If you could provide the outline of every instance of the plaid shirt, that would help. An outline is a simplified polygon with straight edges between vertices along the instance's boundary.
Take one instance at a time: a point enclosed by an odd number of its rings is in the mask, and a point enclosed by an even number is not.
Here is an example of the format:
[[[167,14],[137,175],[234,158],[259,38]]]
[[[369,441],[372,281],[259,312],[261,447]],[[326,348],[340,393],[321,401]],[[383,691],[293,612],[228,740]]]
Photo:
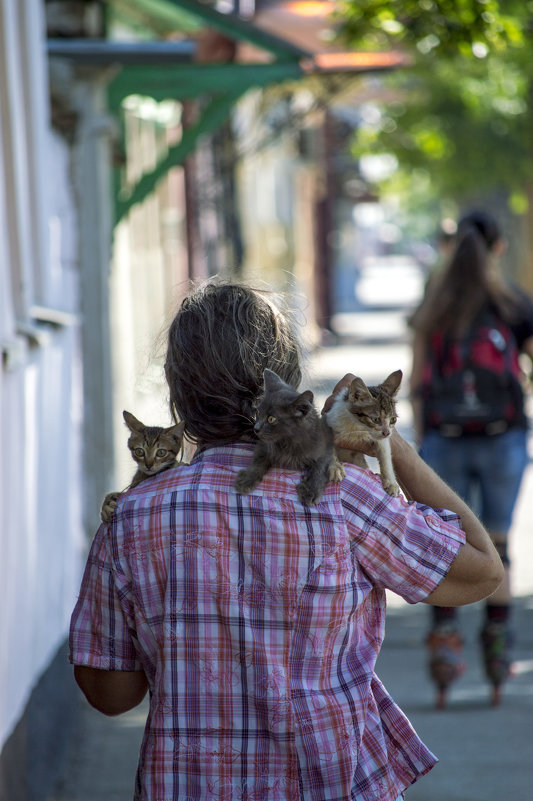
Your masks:
[[[320,505],[308,509],[299,503],[295,489],[301,476],[293,471],[271,470],[251,495],[237,495],[232,487],[237,471],[250,463],[252,445],[242,444],[206,449],[187,464],[149,479],[123,496],[111,524],[99,528],[89,556],[79,598],[70,623],[71,662],[108,670],[144,670],[149,682],[151,699],[136,783],[136,799],[152,801],[390,801],[437,762],[373,672],[384,634],[385,587],[412,603],[421,601],[441,582],[465,538],[454,515],[386,495],[377,476],[352,466],[341,484],[329,484]]]

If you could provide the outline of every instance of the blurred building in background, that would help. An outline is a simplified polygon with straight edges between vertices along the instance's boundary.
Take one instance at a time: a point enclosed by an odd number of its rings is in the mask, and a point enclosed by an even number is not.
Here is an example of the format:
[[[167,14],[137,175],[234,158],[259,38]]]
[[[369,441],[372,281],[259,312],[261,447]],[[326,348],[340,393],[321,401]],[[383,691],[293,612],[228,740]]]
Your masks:
[[[85,546],[82,513],[84,482],[82,471],[83,423],[83,358],[81,304],[80,250],[84,247],[80,225],[80,206],[76,195],[82,185],[80,173],[73,177],[72,145],[51,125],[56,106],[51,102],[46,55],[44,5],[37,1],[0,3],[0,341],[3,361],[0,376],[1,431],[0,574],[0,742],[3,747],[0,769],[0,795],[3,799],[38,798],[41,777],[39,747],[45,759],[54,753],[54,734],[64,726],[68,737],[68,700],[61,686],[68,671],[63,651],[58,660],[80,576],[80,565]],[[30,695],[41,677],[54,674],[47,704],[40,693],[30,706]],[[36,770],[30,778],[30,761],[34,759]],[[45,716],[50,727],[42,726]]]
[[[77,705],[65,640],[88,542],[98,524],[100,503],[105,493],[128,483],[131,473],[121,412],[126,407],[149,424],[168,421],[162,366],[165,329],[191,280],[220,275],[259,281],[289,294],[307,322],[307,341],[310,348],[329,330],[334,290],[331,270],[338,256],[338,222],[353,204],[368,196],[354,162],[340,153],[346,142],[346,119],[332,107],[332,100],[356,89],[353,76],[403,65],[399,54],[348,54],[326,36],[332,3],[252,3],[221,6],[189,0],[0,0],[0,320],[1,488],[0,527],[0,801],[45,800],[76,720]]]

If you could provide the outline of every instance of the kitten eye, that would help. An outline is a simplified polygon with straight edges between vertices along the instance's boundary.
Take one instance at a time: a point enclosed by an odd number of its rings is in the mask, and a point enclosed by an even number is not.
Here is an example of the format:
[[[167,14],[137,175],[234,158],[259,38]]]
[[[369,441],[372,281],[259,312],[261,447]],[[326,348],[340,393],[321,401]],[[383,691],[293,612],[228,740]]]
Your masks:
[[[379,424],[381,423],[381,419],[378,417],[374,417],[370,420],[375,424]]]
[[[168,451],[167,449],[158,449],[156,453],[156,456],[160,458],[161,458],[167,455]]]
[[[143,457],[145,454],[145,452],[143,448],[135,448],[134,450],[134,454],[139,457]]]
[[[397,421],[397,418],[395,417],[391,417],[390,420],[390,424],[394,426]]]
[[[271,425],[273,425],[277,423],[277,419],[275,416],[269,415],[267,418],[267,422]]]

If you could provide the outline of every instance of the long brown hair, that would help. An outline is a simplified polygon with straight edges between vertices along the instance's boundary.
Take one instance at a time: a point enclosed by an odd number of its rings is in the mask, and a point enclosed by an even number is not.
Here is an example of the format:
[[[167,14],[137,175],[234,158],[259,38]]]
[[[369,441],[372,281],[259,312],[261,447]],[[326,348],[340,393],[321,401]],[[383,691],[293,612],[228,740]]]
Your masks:
[[[301,379],[300,349],[288,315],[277,306],[269,294],[238,283],[210,281],[191,292],[183,301],[169,328],[165,372],[170,392],[170,406],[174,420],[184,420],[187,439],[200,443],[229,442],[253,435],[254,404],[263,388],[263,372],[266,367],[276,373],[287,383],[297,389]]]
[[[502,236],[496,221],[487,212],[475,211],[464,216],[458,225],[456,249],[442,275],[430,283],[425,297],[411,319],[411,323],[414,328],[429,336],[438,330],[459,336],[465,332],[482,308],[487,305],[494,307],[499,315],[509,322],[515,317],[520,301],[519,295],[504,282],[493,267],[491,255]]]

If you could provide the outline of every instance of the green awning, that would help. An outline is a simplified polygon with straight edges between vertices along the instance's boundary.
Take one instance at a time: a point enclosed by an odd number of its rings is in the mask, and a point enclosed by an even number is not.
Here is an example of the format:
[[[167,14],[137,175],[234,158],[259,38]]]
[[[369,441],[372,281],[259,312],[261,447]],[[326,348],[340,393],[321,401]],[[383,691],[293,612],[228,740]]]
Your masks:
[[[249,88],[263,86],[288,80],[294,80],[303,76],[304,71],[298,62],[274,62],[265,64],[240,64],[236,63],[168,65],[164,67],[148,65],[124,68],[109,86],[109,96],[111,105],[116,108],[126,96],[133,94],[149,96],[158,101],[169,99],[183,101],[206,95],[219,96],[231,91],[232,95],[238,88],[240,94]]]
[[[48,40],[48,55],[67,58],[85,65],[113,65],[120,67],[108,84],[108,99],[110,110],[119,115],[123,100],[130,95],[148,96],[159,102],[168,99],[183,101],[201,98],[205,101],[196,123],[184,131],[180,142],[169,149],[164,157],[151,172],[143,175],[135,186],[127,189],[120,188],[119,175],[115,175],[116,197],[116,222],[120,220],[134,204],[144,200],[170,168],[183,164],[201,136],[215,132],[228,117],[234,104],[251,88],[298,80],[311,73],[342,72],[359,72],[399,67],[402,55],[386,53],[379,64],[379,54],[358,54],[364,59],[350,59],[351,54],[340,54],[341,58],[310,53],[279,37],[269,33],[234,14],[222,14],[209,4],[195,0],[109,0],[106,11],[108,20],[117,23],[122,29],[131,30],[137,38],[133,41],[78,39]],[[248,43],[268,54],[268,60],[258,63],[220,62],[214,63],[198,63],[194,60],[196,49],[195,35],[206,29],[215,29],[231,40]]]
[[[144,22],[146,35],[150,28],[154,33],[156,29],[162,34],[164,30],[169,34],[178,31],[185,35],[191,35],[206,27],[214,28],[235,41],[242,41],[253,44],[259,48],[270,53],[278,58],[289,58],[296,59],[312,55],[289,42],[267,32],[234,14],[225,14],[218,11],[212,6],[198,0],[111,0],[112,11],[126,20],[131,20],[132,24]]]
[[[133,94],[147,96],[159,101],[170,99],[184,101],[202,97],[208,99],[196,123],[184,131],[180,142],[169,149],[165,156],[152,171],[142,176],[133,188],[118,190],[116,201],[116,222],[120,220],[132,206],[146,198],[169,169],[182,164],[195,147],[199,137],[215,132],[230,114],[233,106],[249,89],[301,78],[305,74],[300,61],[310,58],[311,54],[278,37],[274,36],[233,14],[222,14],[212,7],[196,0],[128,0],[127,9],[122,0],[118,0],[117,9],[139,21],[143,18],[148,25],[158,21],[157,27],[168,26],[167,34],[180,32],[188,36],[194,29],[213,28],[233,40],[249,43],[269,54],[270,61],[266,63],[196,63],[191,59],[186,63],[182,56],[177,63],[172,63],[168,51],[163,63],[156,63],[139,49],[139,62],[123,61],[121,69],[110,83],[108,89],[110,107],[117,113],[125,97]]]

